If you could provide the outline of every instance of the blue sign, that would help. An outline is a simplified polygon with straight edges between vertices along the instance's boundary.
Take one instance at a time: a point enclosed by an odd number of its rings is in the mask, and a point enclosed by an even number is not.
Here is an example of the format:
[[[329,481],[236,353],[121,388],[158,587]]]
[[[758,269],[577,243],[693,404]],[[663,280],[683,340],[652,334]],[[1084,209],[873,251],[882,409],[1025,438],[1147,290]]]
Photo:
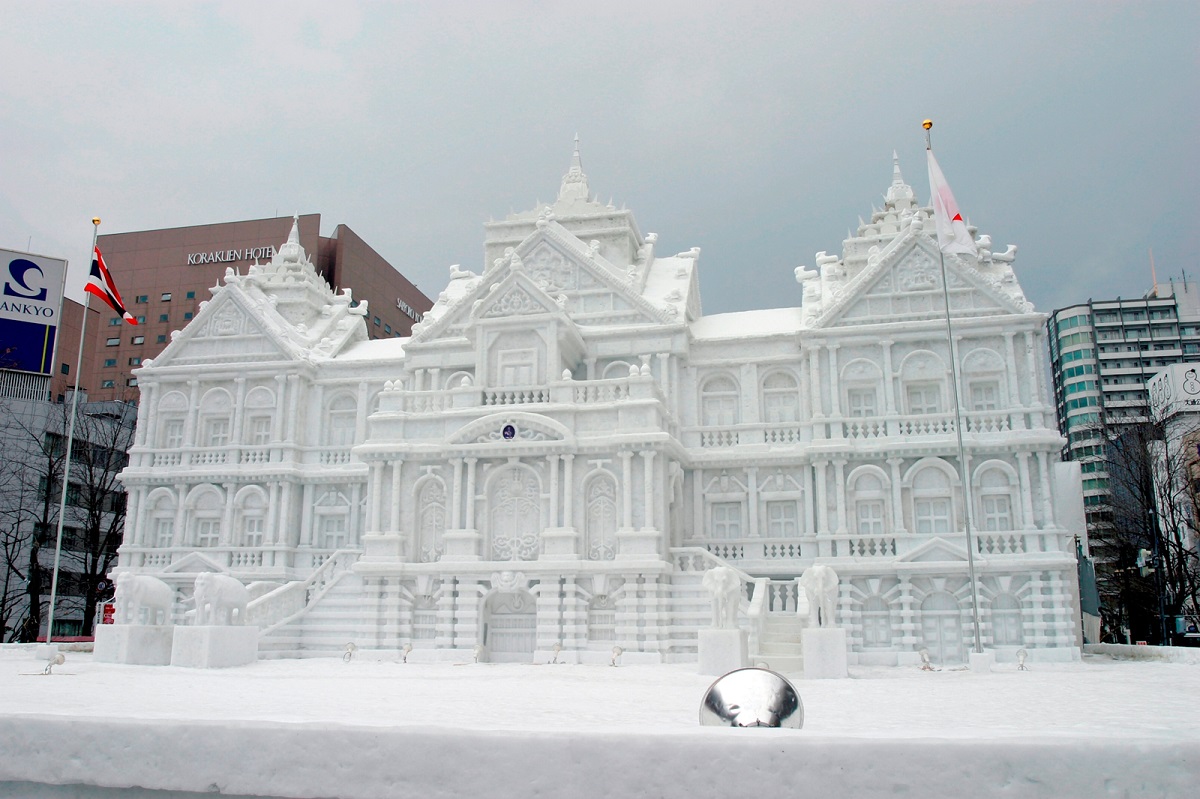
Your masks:
[[[0,250],[0,368],[49,375],[53,369],[54,346],[61,315],[63,283],[67,265],[65,261],[27,253]]]

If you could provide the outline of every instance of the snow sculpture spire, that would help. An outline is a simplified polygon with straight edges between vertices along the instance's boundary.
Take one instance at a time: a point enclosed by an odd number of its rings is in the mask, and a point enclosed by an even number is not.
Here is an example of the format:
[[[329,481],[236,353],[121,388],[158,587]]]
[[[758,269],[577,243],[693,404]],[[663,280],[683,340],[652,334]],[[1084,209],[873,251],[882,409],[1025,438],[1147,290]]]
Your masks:
[[[589,189],[586,176],[582,169],[578,133],[574,140],[574,150],[569,170],[563,178],[558,197],[558,201],[582,200],[586,202],[589,198]]]
[[[916,201],[915,192],[904,180],[900,170],[898,155],[894,149],[893,154],[893,180],[887,191],[885,205],[888,209],[899,210],[906,210],[916,207]]]
[[[293,219],[293,225],[288,236],[287,240],[281,247],[276,258],[280,264],[297,264],[302,260],[304,253],[300,243],[298,225],[299,225],[298,214],[294,214]]]

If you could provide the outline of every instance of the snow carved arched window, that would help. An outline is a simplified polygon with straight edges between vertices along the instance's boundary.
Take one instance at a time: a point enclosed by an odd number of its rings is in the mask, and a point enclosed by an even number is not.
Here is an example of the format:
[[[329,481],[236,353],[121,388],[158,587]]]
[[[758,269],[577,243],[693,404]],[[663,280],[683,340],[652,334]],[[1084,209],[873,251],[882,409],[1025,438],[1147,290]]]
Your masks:
[[[335,550],[347,546],[349,537],[350,500],[343,493],[331,487],[321,497],[314,508],[317,540],[317,546],[322,549]]]
[[[857,475],[852,483],[851,493],[855,519],[855,528],[859,535],[871,537],[879,537],[883,535],[887,526],[886,522],[887,502],[887,487],[883,478],[873,472],[868,472]]]
[[[274,417],[275,403],[274,392],[262,386],[255,388],[248,393],[245,400],[243,441],[251,447],[266,447],[271,443]]]
[[[701,402],[702,422],[703,426],[729,426],[738,424],[740,420],[739,406],[740,402],[740,391],[738,385],[730,376],[717,376],[706,381],[701,392]]]
[[[166,394],[159,403],[158,412],[158,419],[157,446],[164,449],[179,449],[183,444],[184,433],[187,414],[188,400],[182,393],[175,391]]]
[[[947,474],[940,469],[930,466],[923,469],[914,477],[912,485],[912,495],[914,528],[917,533],[928,535],[944,535],[950,533],[955,527],[953,511],[953,488]]]
[[[532,560],[537,557],[541,526],[540,482],[532,471],[516,466],[505,467],[492,481],[489,502],[493,554],[497,560]]]
[[[986,471],[980,476],[978,490],[979,515],[978,524],[979,528],[986,531],[1009,531],[1015,528],[1013,511],[1015,491],[1008,474],[998,468],[993,468]]]
[[[799,420],[799,388],[796,380],[790,373],[779,371],[769,375],[764,379],[762,388],[763,420],[769,423],[791,423]]]
[[[223,447],[230,443],[231,424],[233,403],[230,395],[225,389],[215,388],[206,393],[200,403],[201,438],[200,445],[207,447]]]
[[[220,542],[221,520],[224,503],[219,493],[215,489],[204,490],[193,500],[192,513],[192,537],[193,545],[198,548],[210,548],[218,546]]]
[[[160,493],[149,506],[147,518],[149,522],[149,532],[150,539],[143,543],[159,548],[168,548],[174,545],[176,503],[168,493]]]
[[[862,611],[864,646],[876,648],[891,646],[892,639],[891,613],[887,602],[882,596],[876,594],[867,597],[863,604]]]
[[[417,523],[419,534],[419,557],[422,562],[434,562],[440,560],[444,552],[443,540],[446,527],[446,491],[441,479],[433,478],[426,481],[420,489],[418,500],[419,513]]]
[[[240,517],[238,528],[240,540],[238,546],[250,548],[260,548],[264,545],[265,522],[267,506],[267,500],[265,494],[260,490],[246,490],[241,500],[239,513]]]
[[[1021,645],[1023,641],[1023,634],[1021,620],[1021,604],[1012,594],[1003,593],[996,596],[991,603],[991,609],[993,640],[993,645]]]
[[[331,399],[327,407],[325,435],[325,445],[336,447],[348,447],[354,445],[356,430],[357,408],[357,400],[351,395],[345,393]]]
[[[592,560],[611,560],[615,558],[617,521],[616,486],[615,481],[607,475],[598,474],[588,482],[585,494],[586,510],[586,535],[587,557]]]

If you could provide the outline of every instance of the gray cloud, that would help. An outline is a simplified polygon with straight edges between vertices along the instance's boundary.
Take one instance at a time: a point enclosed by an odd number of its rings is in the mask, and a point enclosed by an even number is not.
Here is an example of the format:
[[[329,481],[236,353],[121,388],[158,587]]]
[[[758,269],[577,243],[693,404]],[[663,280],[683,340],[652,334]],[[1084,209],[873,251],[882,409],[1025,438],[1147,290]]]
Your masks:
[[[1019,244],[1018,274],[1027,293],[1042,311],[1092,297],[1141,295],[1149,288],[1148,249],[1153,246],[1160,278],[1189,268],[1199,242],[1189,213],[1200,170],[1191,144],[1199,139],[1196,3],[1115,4],[855,3],[839,9],[817,4],[616,3],[595,9],[547,3],[307,4],[43,3],[0,1],[0,114],[5,156],[0,162],[0,245],[67,257],[78,267],[86,258],[93,214],[107,233],[313,211],[353,228],[432,296],[442,289],[448,264],[481,265],[481,223],[553,196],[578,130],[593,191],[635,210],[643,230],[659,232],[664,252],[700,245],[702,289],[707,313],[799,303],[791,270],[821,250],[833,250],[888,186],[893,148],[918,195],[927,196],[920,119],[933,116],[935,150],[966,214],[999,244]]]

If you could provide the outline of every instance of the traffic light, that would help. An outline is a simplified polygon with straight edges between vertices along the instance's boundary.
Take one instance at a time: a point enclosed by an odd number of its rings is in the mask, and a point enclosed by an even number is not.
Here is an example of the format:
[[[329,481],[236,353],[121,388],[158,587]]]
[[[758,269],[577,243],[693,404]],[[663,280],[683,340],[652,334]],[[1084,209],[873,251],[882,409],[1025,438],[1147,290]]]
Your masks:
[[[1155,570],[1153,564],[1154,563],[1153,554],[1149,549],[1139,549],[1136,564],[1142,577],[1146,577],[1154,573]]]

